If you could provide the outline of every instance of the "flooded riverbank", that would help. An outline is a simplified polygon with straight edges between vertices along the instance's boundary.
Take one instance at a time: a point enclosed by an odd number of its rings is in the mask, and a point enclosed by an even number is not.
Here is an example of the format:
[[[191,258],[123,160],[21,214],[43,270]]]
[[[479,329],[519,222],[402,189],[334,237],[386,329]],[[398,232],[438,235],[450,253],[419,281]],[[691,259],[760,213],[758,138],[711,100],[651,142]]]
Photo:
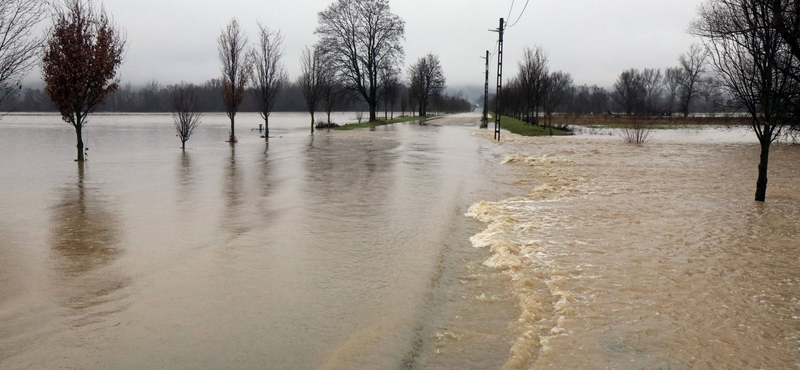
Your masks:
[[[644,148],[621,144],[618,137],[523,138],[506,134],[507,165],[526,191],[504,201],[475,203],[467,215],[488,223],[488,228],[472,238],[473,245],[492,249],[486,263],[513,281],[510,291],[520,314],[509,329],[515,338],[504,369],[746,369],[784,369],[797,367],[800,329],[800,243],[800,146],[776,145],[771,153],[769,190],[766,205],[753,202],[759,150],[757,142],[745,132],[714,131],[661,131]]]

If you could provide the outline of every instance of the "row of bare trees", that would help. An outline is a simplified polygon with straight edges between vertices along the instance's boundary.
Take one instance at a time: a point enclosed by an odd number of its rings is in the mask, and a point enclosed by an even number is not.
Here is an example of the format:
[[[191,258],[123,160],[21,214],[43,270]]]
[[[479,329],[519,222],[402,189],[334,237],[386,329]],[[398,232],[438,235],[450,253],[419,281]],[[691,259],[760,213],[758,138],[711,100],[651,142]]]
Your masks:
[[[719,92],[716,79],[712,76],[706,76],[706,63],[707,53],[701,45],[693,44],[687,52],[680,55],[678,59],[680,66],[668,68],[663,72],[659,69],[629,69],[622,72],[615,83],[611,95],[612,100],[619,105],[627,115],[652,115],[656,114],[671,115],[677,110],[685,117],[689,115],[691,107],[699,95],[703,97],[705,111],[714,110],[714,104],[719,105],[722,99]]]
[[[562,111],[574,109],[575,98],[579,89],[574,84],[570,74],[562,71],[550,72],[547,54],[542,48],[538,47],[533,49],[525,48],[522,59],[518,64],[518,73],[506,85],[502,92],[503,114],[511,115],[526,122],[536,125],[546,124],[551,121],[553,114],[557,111]],[[606,91],[597,87],[591,88],[583,86],[581,90],[582,96],[588,104],[596,96],[605,95],[599,91]],[[543,115],[544,122],[539,121]]]
[[[258,43],[253,47],[248,46],[248,37],[234,17],[223,31],[218,40],[218,48],[222,74],[221,83],[221,90],[225,111],[231,121],[230,142],[236,142],[235,129],[235,116],[244,100],[248,85],[253,86],[250,90],[259,112],[265,122],[265,140],[269,140],[269,117],[288,78],[281,60],[283,52],[282,47],[283,37],[279,31],[273,32],[267,27],[259,23]]]
[[[569,73],[558,71],[550,72],[547,53],[539,47],[525,49],[516,75],[507,82],[501,94],[502,106],[504,113],[535,125],[550,124],[554,113],[563,113],[577,116],[589,114],[601,114],[609,112],[621,112],[628,115],[673,115],[676,111],[687,117],[691,111],[714,112],[721,108],[726,97],[721,88],[718,80],[707,72],[706,63],[707,53],[701,45],[692,45],[689,50],[678,58],[679,66],[665,69],[629,69],[622,72],[610,92],[600,86],[575,85]]]

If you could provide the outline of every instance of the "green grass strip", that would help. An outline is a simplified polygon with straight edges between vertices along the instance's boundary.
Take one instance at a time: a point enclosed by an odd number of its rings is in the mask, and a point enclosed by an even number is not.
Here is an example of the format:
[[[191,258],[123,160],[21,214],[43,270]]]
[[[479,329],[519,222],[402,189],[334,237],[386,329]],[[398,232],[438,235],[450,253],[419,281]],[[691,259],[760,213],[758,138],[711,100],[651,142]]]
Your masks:
[[[551,136],[551,129],[540,127],[506,116],[502,116],[501,123],[501,127],[513,133],[525,136]],[[552,128],[552,136],[561,136],[572,135],[572,133],[554,128]],[[490,119],[489,124],[489,128],[493,128],[494,120]]]
[[[389,124],[405,122],[416,121],[433,117],[434,116],[430,116],[424,117],[416,116],[414,117],[407,117],[397,118],[386,120],[379,120],[371,122],[358,123],[348,124],[341,126],[333,128],[335,130],[351,130],[365,128],[372,128]]]

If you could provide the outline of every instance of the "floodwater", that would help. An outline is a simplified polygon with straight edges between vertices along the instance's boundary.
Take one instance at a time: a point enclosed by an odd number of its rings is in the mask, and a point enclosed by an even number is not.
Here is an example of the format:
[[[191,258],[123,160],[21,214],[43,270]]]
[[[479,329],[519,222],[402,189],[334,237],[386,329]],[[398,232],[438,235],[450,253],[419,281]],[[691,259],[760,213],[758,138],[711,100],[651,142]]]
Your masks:
[[[74,162],[74,130],[55,116],[5,116],[0,123],[0,363],[1,369],[222,369],[715,369],[724,368],[783,369],[797,367],[800,339],[800,193],[800,146],[776,145],[772,151],[767,204],[753,202],[759,146],[747,132],[710,130],[657,132],[646,147],[628,146],[615,136],[581,136],[558,138],[521,138],[504,132],[502,145],[491,143],[491,132],[474,129],[475,114],[347,132],[321,131],[310,137],[308,115],[278,114],[272,117],[269,145],[250,129],[261,123],[257,115],[237,116],[238,144],[225,143],[229,126],[224,115],[208,115],[182,153],[168,115],[96,115],[88,129],[89,162],[82,166]],[[352,115],[340,114],[333,121],[352,121]]]
[[[800,146],[777,144],[771,150],[767,204],[754,203],[759,147],[752,132],[722,130],[659,131],[644,148],[622,144],[619,137],[522,138],[507,134],[504,145],[510,155],[504,160],[525,192],[500,202],[480,202],[468,214],[489,224],[487,229],[473,237],[474,246],[490,248],[492,255],[485,264],[496,268],[511,281],[510,291],[519,316],[508,328],[515,338],[503,369],[800,369],[800,173]]]
[[[237,121],[238,144],[225,143],[230,125],[224,115],[207,115],[182,153],[168,115],[95,115],[86,128],[90,159],[82,167],[75,162],[74,130],[55,116],[5,116],[0,124],[0,369],[224,369],[392,369],[422,367],[453,338],[451,327],[442,326],[446,317],[461,316],[460,326],[478,333],[462,340],[483,351],[443,362],[452,368],[465,363],[474,368],[501,367],[510,348],[505,326],[515,317],[513,304],[501,309],[475,298],[486,290],[465,284],[472,274],[491,271],[481,264],[489,252],[472,248],[468,237],[484,229],[482,224],[464,216],[470,205],[483,199],[500,199],[512,195],[501,177],[502,150],[487,140],[472,136],[475,115],[444,119],[422,126],[414,122],[351,132],[321,131],[310,137],[308,114],[277,114],[272,117],[270,144],[250,130],[261,122],[257,115],[239,114]],[[503,278],[497,277],[493,287],[499,295]],[[340,113],[333,120],[343,122],[351,117]]]

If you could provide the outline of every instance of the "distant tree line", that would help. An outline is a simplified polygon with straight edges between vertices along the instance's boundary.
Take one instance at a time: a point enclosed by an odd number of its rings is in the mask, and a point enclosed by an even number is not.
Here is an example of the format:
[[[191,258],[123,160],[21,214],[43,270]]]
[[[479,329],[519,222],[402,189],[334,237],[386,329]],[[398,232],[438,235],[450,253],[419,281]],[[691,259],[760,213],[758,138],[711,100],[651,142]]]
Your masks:
[[[116,91],[108,95],[102,104],[97,107],[96,112],[143,113],[141,112],[168,113],[173,112],[170,90],[182,84],[163,85],[156,81],[152,81],[135,91],[129,83],[123,85]],[[19,94],[11,94],[0,106],[0,110],[14,112],[57,112],[55,105],[45,91],[36,88],[24,87]],[[211,79],[199,85],[194,85],[198,108],[201,112],[226,112],[220,93],[220,79]],[[273,112],[307,112],[306,104],[299,85],[295,82],[287,82],[276,99]],[[472,103],[460,95],[441,94],[432,99],[431,112],[451,113],[469,111],[473,110]],[[398,83],[396,97],[387,101],[381,99],[376,110],[382,118],[384,110],[391,116],[391,112],[411,115],[408,103],[408,86],[404,83]],[[355,97],[344,98],[334,111],[368,111],[368,105]],[[260,112],[257,101],[248,94],[240,107],[239,112]],[[406,109],[402,110],[403,101],[407,104]]]
[[[647,68],[643,69],[630,68],[621,72],[610,91],[597,85],[576,85],[569,73],[561,71],[550,71],[547,53],[540,47],[525,49],[516,74],[508,80],[501,92],[501,106],[503,113],[535,125],[547,124],[555,113],[579,116],[597,114],[614,114],[660,116],[672,116],[677,113],[685,117],[692,113],[714,113],[726,110],[726,102],[732,98],[721,88],[718,76],[708,73],[706,66],[707,53],[700,45],[692,45],[687,53],[681,54],[678,59],[678,65],[664,70]],[[495,110],[495,98],[491,108]]]

